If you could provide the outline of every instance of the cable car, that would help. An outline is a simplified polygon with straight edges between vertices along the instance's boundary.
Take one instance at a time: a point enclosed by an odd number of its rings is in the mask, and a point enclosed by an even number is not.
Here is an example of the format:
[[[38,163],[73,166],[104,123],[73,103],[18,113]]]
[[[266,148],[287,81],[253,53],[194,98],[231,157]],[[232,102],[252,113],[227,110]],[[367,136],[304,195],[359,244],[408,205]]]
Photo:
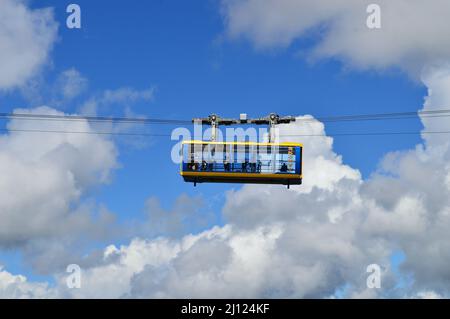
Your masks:
[[[302,153],[303,145],[296,143],[282,143],[278,144],[272,143],[196,141],[182,141],[182,160],[180,173],[186,182],[199,183],[240,183],[273,184],[292,185],[300,185],[302,181]]]

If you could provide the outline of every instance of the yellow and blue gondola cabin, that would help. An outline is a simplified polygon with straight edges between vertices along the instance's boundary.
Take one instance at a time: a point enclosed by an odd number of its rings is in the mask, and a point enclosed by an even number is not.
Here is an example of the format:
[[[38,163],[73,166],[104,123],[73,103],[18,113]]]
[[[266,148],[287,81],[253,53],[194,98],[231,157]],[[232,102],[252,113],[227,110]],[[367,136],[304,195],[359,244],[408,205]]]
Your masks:
[[[298,185],[302,184],[302,153],[303,145],[298,143],[262,143],[250,142],[182,141],[182,160],[180,173],[185,182],[200,183],[242,183],[265,184]]]

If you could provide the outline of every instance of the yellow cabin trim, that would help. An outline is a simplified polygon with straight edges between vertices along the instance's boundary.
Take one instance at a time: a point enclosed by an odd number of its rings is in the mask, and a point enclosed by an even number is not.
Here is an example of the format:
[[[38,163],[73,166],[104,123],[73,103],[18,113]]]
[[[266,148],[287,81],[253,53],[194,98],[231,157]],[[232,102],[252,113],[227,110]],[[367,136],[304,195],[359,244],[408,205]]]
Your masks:
[[[230,145],[248,145],[273,146],[277,146],[275,145],[282,146],[299,147],[303,147],[303,144],[299,143],[286,142],[276,143],[268,143],[248,142],[225,142],[209,141],[205,141],[191,140],[189,141],[183,141],[182,144],[209,144]]]
[[[210,172],[183,172],[179,172],[181,176],[187,176],[210,177],[224,177],[231,178],[236,177],[236,178],[240,177],[253,178],[262,178],[285,179],[302,179],[302,175],[296,174],[275,174],[253,173],[232,173]]]

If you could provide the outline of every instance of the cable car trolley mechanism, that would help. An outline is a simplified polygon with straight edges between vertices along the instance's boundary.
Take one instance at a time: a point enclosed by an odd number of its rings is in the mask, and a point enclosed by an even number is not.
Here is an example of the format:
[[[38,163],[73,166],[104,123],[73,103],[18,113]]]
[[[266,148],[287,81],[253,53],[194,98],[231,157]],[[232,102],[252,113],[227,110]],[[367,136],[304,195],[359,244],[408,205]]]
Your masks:
[[[273,113],[266,117],[254,119],[247,119],[247,114],[241,114],[240,119],[227,119],[221,118],[214,114],[206,118],[193,119],[193,123],[212,125],[211,141],[182,141],[182,157],[180,173],[185,182],[200,183],[242,183],[265,184],[277,184],[286,185],[289,189],[289,185],[300,185],[302,181],[302,156],[303,144],[287,142],[279,143],[275,141],[275,125],[282,123],[289,123],[295,121],[295,117],[280,117]],[[267,143],[247,142],[221,142],[216,140],[219,125],[243,125],[241,124],[269,125],[269,137]]]

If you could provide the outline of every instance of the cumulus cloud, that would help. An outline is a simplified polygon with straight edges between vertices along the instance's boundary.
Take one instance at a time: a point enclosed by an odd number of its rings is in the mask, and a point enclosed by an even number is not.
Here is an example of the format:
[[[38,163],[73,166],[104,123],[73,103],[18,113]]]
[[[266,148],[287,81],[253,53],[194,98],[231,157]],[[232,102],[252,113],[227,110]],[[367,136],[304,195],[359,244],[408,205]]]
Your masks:
[[[97,258],[96,263],[87,269],[83,268],[82,277],[81,288],[75,290],[67,289],[66,282],[66,276],[63,274],[58,276],[58,289],[60,296],[82,298],[116,298],[124,296],[130,292],[131,286],[131,281],[133,276],[143,271],[145,267],[156,267],[163,266],[171,260],[177,253],[180,249],[181,243],[164,238],[153,240],[135,239],[127,246],[122,246],[118,248],[113,245],[107,247],[101,255]]]
[[[22,85],[28,80],[35,75],[40,68],[47,62],[49,54],[56,39],[57,33],[57,24],[54,19],[52,10],[47,8],[30,10],[22,0],[0,0],[0,69],[2,70],[0,74],[0,89],[10,89]]]
[[[57,294],[55,290],[51,289],[47,283],[32,283],[27,280],[27,278],[21,275],[14,275],[6,271],[0,266],[0,298],[4,299],[7,298],[23,298],[21,299],[28,298],[56,298]]]
[[[222,11],[226,26],[226,34],[233,39],[240,38],[248,39],[259,49],[286,47],[301,38],[315,39],[309,53],[311,58],[328,57],[341,59],[350,66],[362,69],[374,68],[383,70],[392,67],[399,67],[416,76],[420,75],[422,68],[430,63],[447,60],[450,55],[450,23],[447,17],[450,13],[450,3],[445,0],[438,0],[431,2],[419,0],[399,0],[395,1],[381,0],[375,2],[381,6],[382,28],[374,30],[367,28],[366,21],[369,15],[366,11],[368,5],[375,1],[347,0],[338,1],[322,0],[313,1],[303,0],[222,0]]]
[[[425,291],[417,293],[416,297],[420,299],[442,299],[442,296],[432,291]]]
[[[449,198],[450,186],[449,182],[450,170],[450,145],[447,136],[440,134],[423,134],[424,143],[419,145],[413,150],[392,153],[385,157],[379,172],[366,184],[363,194],[372,198],[382,207],[392,213],[368,217],[382,226],[377,230],[386,238],[394,238],[398,245],[405,252],[406,260],[400,267],[404,272],[413,274],[415,282],[415,289],[426,291],[431,290],[442,295],[449,295],[450,279],[450,273],[445,265],[450,261],[448,250],[449,235],[446,230],[450,225],[450,202]],[[430,89],[423,110],[433,110],[440,107],[450,99],[450,69],[442,68],[434,72],[424,80]],[[433,119],[421,118],[426,131],[437,131],[450,125],[450,120],[445,117]],[[400,208],[405,212],[401,215],[395,212]],[[383,190],[389,189],[389,193]]]
[[[218,220],[217,216],[206,204],[205,199],[201,196],[192,197],[182,193],[175,201],[172,208],[169,210],[162,209],[159,200],[155,197],[148,198],[145,206],[146,222],[141,224],[142,230],[147,237],[151,237],[151,234],[175,237],[179,237],[191,233],[196,233],[217,224]]]
[[[0,245],[5,246],[23,244],[35,239],[44,238],[76,232],[93,226],[89,209],[76,205],[84,194],[93,187],[109,181],[111,170],[116,167],[117,150],[112,142],[106,138],[91,134],[35,133],[30,134],[27,130],[42,131],[71,131],[88,132],[92,130],[86,121],[69,122],[53,121],[30,121],[15,119],[8,123],[9,134],[0,135],[0,168],[2,176],[0,183],[0,217],[2,221],[0,225]],[[60,115],[63,114],[47,107],[41,107],[31,110],[15,110],[20,113]]]
[[[59,76],[57,80],[55,86],[56,93],[62,97],[63,101],[69,101],[76,97],[84,91],[87,87],[88,81],[78,70],[74,68],[70,68],[62,72]]]

